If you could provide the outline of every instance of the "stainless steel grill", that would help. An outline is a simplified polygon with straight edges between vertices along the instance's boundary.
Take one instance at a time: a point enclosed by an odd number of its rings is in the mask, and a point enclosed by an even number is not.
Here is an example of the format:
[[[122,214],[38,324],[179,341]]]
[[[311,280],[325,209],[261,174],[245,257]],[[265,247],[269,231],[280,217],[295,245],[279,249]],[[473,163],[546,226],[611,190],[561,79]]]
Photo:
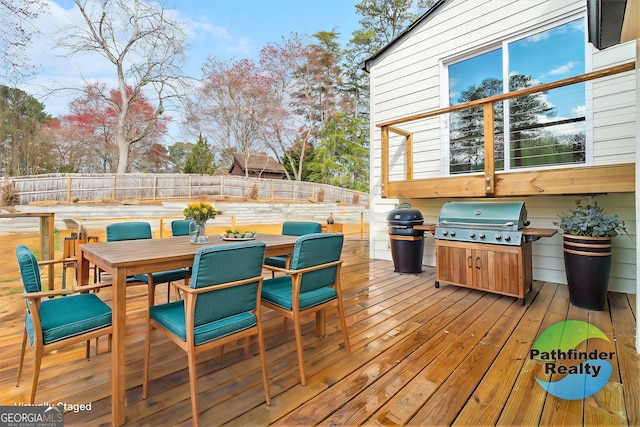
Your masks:
[[[549,237],[556,233],[556,229],[530,228],[524,201],[493,201],[491,202],[448,202],[441,209],[439,219],[435,234],[436,240],[436,288],[442,283],[517,297],[525,304],[525,290],[530,289],[533,281],[532,268],[532,242],[542,237]]]
[[[523,228],[530,224],[527,218],[527,211],[523,201],[496,201],[494,202],[448,202],[441,208],[438,223],[435,234],[435,239],[469,242],[486,243],[503,245],[518,246],[524,243]]]

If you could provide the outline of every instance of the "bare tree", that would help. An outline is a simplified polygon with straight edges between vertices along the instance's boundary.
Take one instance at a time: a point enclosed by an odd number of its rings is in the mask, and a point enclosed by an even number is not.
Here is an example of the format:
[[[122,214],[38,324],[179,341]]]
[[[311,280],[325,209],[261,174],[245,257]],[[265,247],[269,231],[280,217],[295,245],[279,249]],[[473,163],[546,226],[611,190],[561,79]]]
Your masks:
[[[146,137],[153,130],[160,115],[164,113],[166,108],[180,101],[186,88],[186,78],[182,76],[182,65],[184,61],[184,49],[187,35],[180,22],[171,18],[163,1],[148,2],[140,0],[74,0],[80,11],[84,20],[83,24],[71,28],[60,42],[62,47],[68,49],[71,55],[83,52],[94,52],[99,54],[112,64],[116,73],[120,98],[116,104],[105,95],[105,99],[118,112],[115,130],[115,140],[119,152],[117,171],[120,174],[128,172],[129,156],[132,145]],[[155,105],[155,110],[148,121],[135,132],[127,129],[127,117],[132,102],[138,94],[143,92],[149,101]]]
[[[309,70],[308,64],[312,51],[307,39],[297,34],[293,34],[281,43],[269,43],[260,51],[260,63],[263,74],[268,78],[269,88],[268,92],[271,97],[271,105],[268,111],[268,119],[261,131],[262,137],[280,164],[288,163],[293,174],[291,177],[288,168],[285,172],[288,179],[302,180],[302,171],[306,152],[308,151],[310,141],[315,131],[313,120],[314,108],[300,108],[294,105],[294,98],[311,87],[302,83],[305,79],[303,77]]]
[[[45,11],[46,3],[42,0],[0,0],[0,77],[9,78],[23,76],[26,71],[29,67],[28,63],[28,59],[25,54],[25,48],[29,45],[32,35],[37,32],[37,28],[30,22],[40,14]]]
[[[197,94],[187,102],[185,127],[192,133],[199,131],[211,138],[213,151],[219,156],[216,163],[219,167],[228,168],[233,164],[233,153],[242,153],[248,156],[253,153],[263,151],[264,146],[261,136],[261,129],[266,125],[270,103],[269,84],[259,68],[253,61],[246,59],[235,61],[223,61],[211,56],[203,66],[203,83]]]

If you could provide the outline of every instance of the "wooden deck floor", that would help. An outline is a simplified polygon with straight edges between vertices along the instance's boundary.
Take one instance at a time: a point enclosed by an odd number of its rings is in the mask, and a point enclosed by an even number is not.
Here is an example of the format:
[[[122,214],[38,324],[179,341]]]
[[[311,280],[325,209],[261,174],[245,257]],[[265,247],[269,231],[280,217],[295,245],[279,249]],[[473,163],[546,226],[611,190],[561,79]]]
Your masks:
[[[242,343],[226,349],[222,365],[218,365],[217,354],[204,354],[198,360],[198,385],[201,425],[260,426],[272,425],[291,426],[415,425],[419,426],[462,425],[587,425],[591,426],[640,425],[640,356],[634,350],[636,296],[610,292],[607,310],[597,313],[570,306],[566,286],[536,282],[523,307],[516,299],[444,285],[435,289],[433,268],[416,275],[394,274],[392,262],[368,260],[366,242],[350,237],[345,245],[343,283],[352,354],[346,355],[335,313],[328,315],[327,337],[319,338],[314,335],[313,316],[308,319],[304,341],[308,382],[303,388],[299,383],[292,329],[283,332],[283,319],[268,311],[264,313],[272,405],[265,406],[255,342],[251,343],[248,356]],[[146,313],[144,288],[130,288],[127,340],[127,425],[138,426],[191,425],[191,413],[186,355],[158,334],[153,341],[149,399],[141,400],[144,317]],[[556,381],[544,371],[544,363],[530,358],[528,353],[539,336],[547,327],[566,319],[584,320],[604,331],[611,342],[595,338],[579,344],[575,349],[613,351],[611,378],[602,389],[587,399],[567,400],[554,397],[536,383],[536,379]],[[36,401],[52,403],[91,404],[90,410],[65,413],[65,425],[110,425],[110,355],[104,352],[88,361],[83,359],[84,345],[45,356]],[[0,406],[25,401],[29,389],[32,361],[29,351],[21,388],[14,387],[23,322],[23,310],[15,310],[2,318],[0,344],[3,362],[0,368]],[[108,299],[109,291],[99,294]]]

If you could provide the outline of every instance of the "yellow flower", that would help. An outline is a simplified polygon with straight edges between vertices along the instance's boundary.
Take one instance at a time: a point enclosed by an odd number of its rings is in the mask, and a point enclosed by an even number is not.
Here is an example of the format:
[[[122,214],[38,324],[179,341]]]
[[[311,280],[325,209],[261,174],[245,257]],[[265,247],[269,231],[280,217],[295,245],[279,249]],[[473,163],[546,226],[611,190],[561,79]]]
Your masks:
[[[218,213],[211,204],[207,203],[200,202],[198,203],[190,203],[183,211],[183,215],[188,218],[200,223],[203,223],[210,219],[214,218]]]

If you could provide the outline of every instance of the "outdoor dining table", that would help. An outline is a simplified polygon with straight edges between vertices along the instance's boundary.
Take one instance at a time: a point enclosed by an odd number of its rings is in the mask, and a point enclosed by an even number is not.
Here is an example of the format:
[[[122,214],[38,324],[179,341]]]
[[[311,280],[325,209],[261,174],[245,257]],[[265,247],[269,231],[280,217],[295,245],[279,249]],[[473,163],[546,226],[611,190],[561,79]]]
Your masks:
[[[112,320],[113,328],[111,372],[112,424],[116,426],[125,424],[125,337],[126,315],[126,278],[132,275],[150,273],[192,266],[196,251],[202,247],[234,243],[215,236],[209,236],[209,243],[202,245],[192,244],[188,236],[166,238],[135,240],[112,242],[103,242],[80,245],[78,275],[80,287],[89,283],[89,263],[93,264],[112,276]],[[255,239],[266,243],[265,256],[280,256],[292,254],[297,236],[258,234]]]

